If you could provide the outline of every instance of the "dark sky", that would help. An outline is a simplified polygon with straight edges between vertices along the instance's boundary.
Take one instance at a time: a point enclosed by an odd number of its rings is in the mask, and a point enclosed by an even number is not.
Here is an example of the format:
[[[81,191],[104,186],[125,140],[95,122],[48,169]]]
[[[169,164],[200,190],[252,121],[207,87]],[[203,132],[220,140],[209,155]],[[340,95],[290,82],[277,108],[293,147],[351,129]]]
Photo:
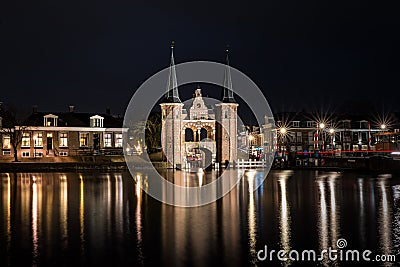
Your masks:
[[[13,104],[25,109],[30,109],[32,105],[38,105],[40,110],[64,111],[71,103],[80,111],[103,112],[108,105],[114,113],[124,114],[126,106],[136,88],[151,75],[169,65],[170,40],[176,40],[175,59],[177,63],[194,60],[224,61],[224,48],[229,43],[231,65],[247,74],[261,88],[274,111],[321,107],[334,108],[345,105],[358,107],[383,106],[387,109],[399,110],[399,78],[400,46],[398,9],[388,4],[367,5],[367,1],[269,1],[135,1],[73,0],[42,1],[23,0],[19,1],[3,1],[0,6],[0,101]]]

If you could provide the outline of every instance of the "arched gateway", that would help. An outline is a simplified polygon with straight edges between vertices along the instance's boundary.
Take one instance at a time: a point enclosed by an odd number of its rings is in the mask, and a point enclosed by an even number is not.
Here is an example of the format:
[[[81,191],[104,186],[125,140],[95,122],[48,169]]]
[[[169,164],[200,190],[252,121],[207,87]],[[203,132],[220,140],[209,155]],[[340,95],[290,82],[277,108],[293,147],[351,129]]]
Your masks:
[[[238,105],[233,97],[232,84],[228,56],[228,52],[224,79],[224,92],[222,102],[213,106],[206,105],[203,99],[200,86],[195,91],[193,102],[188,112],[185,108],[179,97],[173,51],[173,46],[171,46],[171,60],[168,83],[165,98],[161,104],[162,120],[162,134],[161,139],[164,157],[168,162],[168,166],[174,168],[205,168],[211,166],[216,162],[225,163],[226,161],[233,162],[237,160],[237,107]]]

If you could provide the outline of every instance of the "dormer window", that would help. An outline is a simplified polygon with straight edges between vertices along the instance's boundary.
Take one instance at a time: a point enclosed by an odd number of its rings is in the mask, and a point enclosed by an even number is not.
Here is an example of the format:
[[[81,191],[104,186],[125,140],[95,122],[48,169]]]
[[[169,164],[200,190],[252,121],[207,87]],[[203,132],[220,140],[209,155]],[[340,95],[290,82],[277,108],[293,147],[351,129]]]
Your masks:
[[[314,121],[307,121],[307,128],[315,128],[316,126],[316,122]]]
[[[58,116],[51,114],[49,114],[44,116],[44,126],[49,126],[49,127],[53,126],[57,126],[57,124]]]
[[[103,126],[104,117],[98,116],[100,115],[96,115],[91,117],[90,118],[90,127],[97,127],[102,128]]]

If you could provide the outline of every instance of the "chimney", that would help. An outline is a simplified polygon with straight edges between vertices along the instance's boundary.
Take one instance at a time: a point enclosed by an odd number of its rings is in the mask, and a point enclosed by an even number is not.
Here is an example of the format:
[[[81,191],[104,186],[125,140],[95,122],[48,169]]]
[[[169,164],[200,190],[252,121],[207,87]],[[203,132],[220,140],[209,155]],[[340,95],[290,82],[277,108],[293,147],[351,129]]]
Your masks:
[[[75,111],[75,106],[71,105],[69,107],[69,112],[72,113]]]
[[[107,107],[106,109],[106,113],[107,115],[111,115],[111,112],[110,107]]]
[[[37,113],[38,109],[38,106],[37,105],[33,105],[32,108],[32,112],[33,114]]]

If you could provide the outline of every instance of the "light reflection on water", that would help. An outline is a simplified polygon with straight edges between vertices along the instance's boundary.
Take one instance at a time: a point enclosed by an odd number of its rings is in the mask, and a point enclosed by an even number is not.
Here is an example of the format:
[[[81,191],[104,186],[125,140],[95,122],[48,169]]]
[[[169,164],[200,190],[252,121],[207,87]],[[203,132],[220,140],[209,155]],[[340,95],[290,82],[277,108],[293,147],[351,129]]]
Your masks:
[[[246,173],[245,177],[247,178],[248,186],[249,201],[248,208],[248,215],[247,213],[248,221],[248,225],[249,233],[248,237],[249,241],[249,252],[252,264],[255,264],[257,261],[256,253],[257,255],[256,246],[256,211],[254,197],[255,191],[254,193],[255,178],[256,172],[254,171],[250,171]]]
[[[392,221],[391,217],[392,213],[391,206],[389,205],[388,194],[388,189],[387,178],[384,177],[379,179],[377,183],[378,185],[379,206],[378,211],[378,224],[379,234],[380,252],[385,255],[388,255],[392,253],[393,246],[392,243]],[[390,264],[385,264],[385,266],[390,266]]]
[[[280,194],[280,215],[279,213],[280,221],[279,227],[280,231],[280,239],[281,249],[285,251],[288,255],[291,249],[290,241],[291,235],[291,225],[290,206],[288,202],[287,189],[287,182],[290,177],[293,173],[290,171],[285,171],[280,173],[277,179],[279,184]],[[290,265],[291,261],[287,260],[284,264],[286,266]]]
[[[394,186],[393,186],[394,206],[394,210],[392,227],[393,231],[393,238],[394,246],[393,248],[397,255],[397,257],[400,257],[400,185],[396,185]]]
[[[228,194],[217,202],[194,208],[180,208],[162,204],[148,196],[143,190],[148,184],[148,177],[138,172],[133,178],[127,173],[84,174],[64,173],[0,174],[2,195],[0,227],[1,236],[0,247],[5,253],[0,253],[0,261],[6,265],[102,265],[106,264],[121,265],[155,265],[184,266],[193,265],[202,266],[215,264],[228,266],[258,265],[257,252],[266,245],[271,249],[290,251],[292,249],[314,249],[318,251],[329,247],[336,248],[337,238],[347,238],[349,249],[362,248],[385,254],[398,253],[400,245],[400,197],[399,179],[395,177],[363,178],[358,175],[350,175],[335,173],[273,171],[262,186],[255,190],[255,186],[262,175],[258,172],[247,172],[242,181]],[[184,184],[184,177],[192,179],[189,183],[200,185],[206,184],[211,180],[208,173],[181,174],[178,180]],[[322,261],[322,265],[333,266],[332,262]],[[309,209],[312,216],[303,215]],[[288,266],[293,263],[288,261],[282,265]]]

